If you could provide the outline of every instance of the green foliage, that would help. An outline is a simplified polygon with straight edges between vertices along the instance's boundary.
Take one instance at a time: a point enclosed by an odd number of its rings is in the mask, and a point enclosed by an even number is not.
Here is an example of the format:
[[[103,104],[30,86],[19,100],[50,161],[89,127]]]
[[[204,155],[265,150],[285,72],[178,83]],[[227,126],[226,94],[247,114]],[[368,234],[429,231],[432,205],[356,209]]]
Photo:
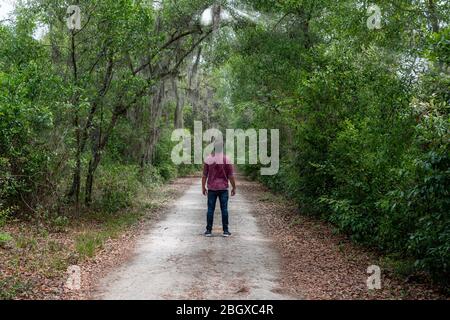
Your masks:
[[[58,79],[51,74],[49,69],[39,67],[44,61],[41,48],[29,38],[21,33],[14,33],[10,30],[1,28],[0,34],[0,85],[0,202],[9,203],[11,199],[18,198],[33,191],[40,187],[45,187],[40,182],[45,175],[51,154],[43,145],[47,135],[41,134],[53,126],[53,113],[51,109],[56,105],[53,100],[57,95],[59,91]],[[26,46],[26,50],[20,46]]]
[[[177,170],[172,164],[168,163],[164,163],[158,167],[158,171],[161,176],[165,181],[173,179],[177,174]]]
[[[60,232],[64,232],[67,228],[69,225],[70,221],[68,217],[60,215],[58,215],[51,220],[51,227],[53,231]]]
[[[12,211],[11,208],[2,208],[0,205],[0,227],[3,227],[6,223],[8,219],[11,215]]]
[[[183,63],[198,45],[197,40],[205,34],[199,32],[197,24],[200,14],[211,1],[179,1],[165,5],[159,11],[144,1],[125,0],[115,1],[105,0],[79,1],[83,28],[74,34],[66,29],[67,2],[58,0],[24,2],[18,3],[13,22],[0,24],[0,200],[1,224],[4,216],[19,213],[24,217],[50,219],[55,229],[63,230],[65,223],[62,217],[74,211],[80,214],[83,208],[94,204],[104,210],[117,211],[130,205],[148,167],[154,167],[156,172],[149,177],[151,183],[171,179],[179,173],[170,163],[170,136],[173,99],[164,96],[159,103],[154,94],[168,82],[166,77],[188,67]],[[48,27],[40,39],[34,35],[39,23]]]
[[[9,300],[13,299],[19,295],[28,292],[32,286],[29,282],[25,282],[17,278],[18,277],[10,276],[12,277],[8,277],[1,279],[0,280],[0,300]]]
[[[10,234],[2,232],[0,232],[0,247],[2,247],[13,241],[13,239]]]
[[[171,130],[164,130],[160,139],[160,143],[157,145],[156,150],[155,157],[153,161],[153,165],[157,168],[158,174],[162,177],[164,181],[170,180],[177,176],[178,172],[177,171],[177,166],[172,163],[171,156],[171,151],[174,145],[170,139],[171,134]]]
[[[396,5],[388,1],[379,1],[383,17],[382,29],[371,31],[366,28],[365,4],[356,5],[354,1],[290,1],[284,2],[247,0],[248,4],[269,14],[279,14],[281,18],[265,26],[253,26],[238,30],[236,40],[230,46],[230,57],[224,69],[228,71],[230,94],[237,118],[236,126],[248,128],[281,128],[281,165],[279,173],[272,177],[259,177],[259,166],[244,166],[244,172],[296,200],[303,214],[315,214],[329,221],[354,240],[377,248],[409,263],[402,270],[429,272],[448,286],[450,257],[449,220],[449,108],[448,46],[449,42],[448,4],[433,2],[417,2]],[[413,15],[417,11],[430,12],[428,17]],[[417,61],[426,61],[428,68],[421,69]]]
[[[431,59],[437,62],[442,63],[448,66],[450,63],[450,27],[446,26],[438,33],[434,33],[429,36],[429,50],[428,54]]]
[[[76,249],[81,258],[92,258],[94,255],[97,249],[101,247],[103,244],[104,239],[101,234],[93,233],[86,233],[88,234],[83,234],[78,236],[76,239],[76,244],[75,242]]]
[[[96,201],[95,205],[98,210],[111,213],[130,207],[135,203],[135,197],[139,190],[143,188],[152,188],[159,185],[180,175],[186,175],[197,170],[194,166],[183,166],[178,168],[168,159],[154,165],[146,166],[143,170],[137,166],[133,165],[122,165],[115,163],[109,163],[104,165],[99,168],[95,192],[95,197]]]
[[[23,235],[19,235],[15,240],[15,244],[17,248],[31,250],[36,250],[37,248],[37,241],[34,236]]]
[[[450,235],[450,218],[448,211],[450,204],[448,187],[450,180],[449,144],[448,139],[448,113],[429,104],[425,104],[428,110],[428,114],[424,116],[415,128],[415,136],[416,146],[406,154],[402,164],[395,173],[398,177],[399,181],[379,204],[385,216],[381,231],[382,239],[387,247],[405,251],[410,255],[416,257],[416,267],[424,269],[435,275],[446,275],[445,279],[448,279],[450,257],[449,253]]]
[[[134,197],[139,187],[139,168],[136,166],[128,166],[113,164],[111,165],[106,165],[100,168],[97,182],[98,180],[98,195],[97,199],[99,207],[103,210],[113,213],[118,211],[131,205]]]
[[[91,218],[93,218],[101,224],[101,230],[91,231],[87,231],[77,236],[75,243],[76,251],[81,259],[92,258],[95,254],[97,250],[101,248],[108,239],[117,237],[122,231],[136,223],[143,213],[135,211],[129,211],[121,213],[113,214],[109,212],[104,213],[100,212],[95,213]]]

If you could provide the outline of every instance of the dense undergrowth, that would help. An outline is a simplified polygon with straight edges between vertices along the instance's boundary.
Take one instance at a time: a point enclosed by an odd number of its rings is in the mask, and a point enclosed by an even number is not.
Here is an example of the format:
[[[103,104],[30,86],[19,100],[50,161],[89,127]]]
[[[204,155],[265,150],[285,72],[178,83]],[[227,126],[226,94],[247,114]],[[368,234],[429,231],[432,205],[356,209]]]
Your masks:
[[[450,213],[449,103],[450,99],[448,6],[431,2],[432,7],[414,1],[409,4],[410,14],[387,1],[377,3],[383,13],[383,27],[379,30],[369,30],[363,22],[365,12],[352,6],[351,1],[327,2],[311,7],[312,1],[294,1],[284,4],[266,2],[253,5],[268,14],[280,11],[287,15],[274,28],[257,26],[241,31],[228,50],[233,53],[224,67],[232,85],[232,103],[237,106],[236,125],[243,128],[279,128],[281,133],[280,146],[280,172],[274,176],[259,176],[259,166],[246,166],[244,172],[262,181],[271,188],[296,200],[302,214],[314,215],[329,221],[355,241],[378,249],[400,265],[411,274],[424,273],[432,276],[436,283],[448,288],[450,276]],[[411,13],[434,10],[442,25],[432,27],[432,17]],[[411,29],[421,29],[413,43]],[[321,16],[326,10],[327,18]]]

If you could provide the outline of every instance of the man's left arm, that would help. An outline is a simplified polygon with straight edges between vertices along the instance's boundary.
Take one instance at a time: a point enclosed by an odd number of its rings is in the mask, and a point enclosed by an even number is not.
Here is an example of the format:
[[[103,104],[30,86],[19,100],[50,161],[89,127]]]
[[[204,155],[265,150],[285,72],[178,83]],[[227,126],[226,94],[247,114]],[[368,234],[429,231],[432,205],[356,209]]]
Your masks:
[[[206,163],[205,162],[203,170],[202,185],[202,194],[206,196],[207,194],[206,184],[208,176],[208,167]]]
[[[232,186],[231,196],[235,196],[236,192],[236,184],[234,175],[233,175],[229,177],[229,180]]]
[[[234,172],[234,168],[232,164],[230,163],[228,159],[226,159],[226,173],[231,184],[232,188],[231,192],[231,196],[235,196],[236,192],[236,184]]]

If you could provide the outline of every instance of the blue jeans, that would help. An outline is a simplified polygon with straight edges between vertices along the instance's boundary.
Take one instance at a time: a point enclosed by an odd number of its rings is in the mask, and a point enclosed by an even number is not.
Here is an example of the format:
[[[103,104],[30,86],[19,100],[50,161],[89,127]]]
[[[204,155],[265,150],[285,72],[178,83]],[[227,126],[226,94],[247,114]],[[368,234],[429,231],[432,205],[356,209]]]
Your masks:
[[[207,230],[212,231],[214,216],[215,209],[217,200],[218,197],[219,199],[222,216],[222,223],[224,232],[228,231],[228,203],[229,195],[228,190],[219,190],[221,191],[208,190],[208,194],[207,196],[208,200],[207,223]]]

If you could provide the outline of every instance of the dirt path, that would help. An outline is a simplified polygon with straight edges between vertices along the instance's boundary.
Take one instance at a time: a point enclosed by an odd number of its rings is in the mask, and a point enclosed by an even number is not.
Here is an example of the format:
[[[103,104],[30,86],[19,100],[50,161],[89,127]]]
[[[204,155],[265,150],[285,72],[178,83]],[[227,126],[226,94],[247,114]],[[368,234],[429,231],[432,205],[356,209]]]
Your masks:
[[[280,267],[279,255],[272,245],[272,241],[262,233],[252,212],[253,207],[244,192],[230,199],[230,228],[233,234],[230,238],[221,238],[221,228],[220,209],[216,209],[214,232],[216,236],[211,238],[204,238],[206,201],[200,192],[200,182],[187,186],[187,190],[168,211],[164,219],[149,229],[144,236],[140,238],[135,248],[134,256],[126,263],[102,279],[94,298],[103,299],[289,299],[294,297],[283,294],[278,282]]]
[[[98,274],[107,274],[94,288],[89,297],[97,299],[449,299],[428,285],[429,281],[412,281],[398,278],[383,256],[355,244],[342,235],[335,232],[332,225],[315,218],[299,214],[296,204],[273,193],[259,183],[250,181],[242,177],[238,177],[238,195],[230,200],[230,227],[233,234],[231,238],[222,238],[220,213],[217,205],[214,232],[216,236],[212,238],[204,238],[206,200],[200,193],[200,177],[191,177],[175,181],[177,190],[186,190],[181,196],[174,196],[164,211],[159,212],[160,218],[138,234],[137,243],[132,240],[132,249],[128,249],[126,243],[118,244],[126,255],[121,266],[109,272],[94,273],[98,279]],[[367,290],[367,267],[371,265],[380,265],[382,269],[382,290]]]

